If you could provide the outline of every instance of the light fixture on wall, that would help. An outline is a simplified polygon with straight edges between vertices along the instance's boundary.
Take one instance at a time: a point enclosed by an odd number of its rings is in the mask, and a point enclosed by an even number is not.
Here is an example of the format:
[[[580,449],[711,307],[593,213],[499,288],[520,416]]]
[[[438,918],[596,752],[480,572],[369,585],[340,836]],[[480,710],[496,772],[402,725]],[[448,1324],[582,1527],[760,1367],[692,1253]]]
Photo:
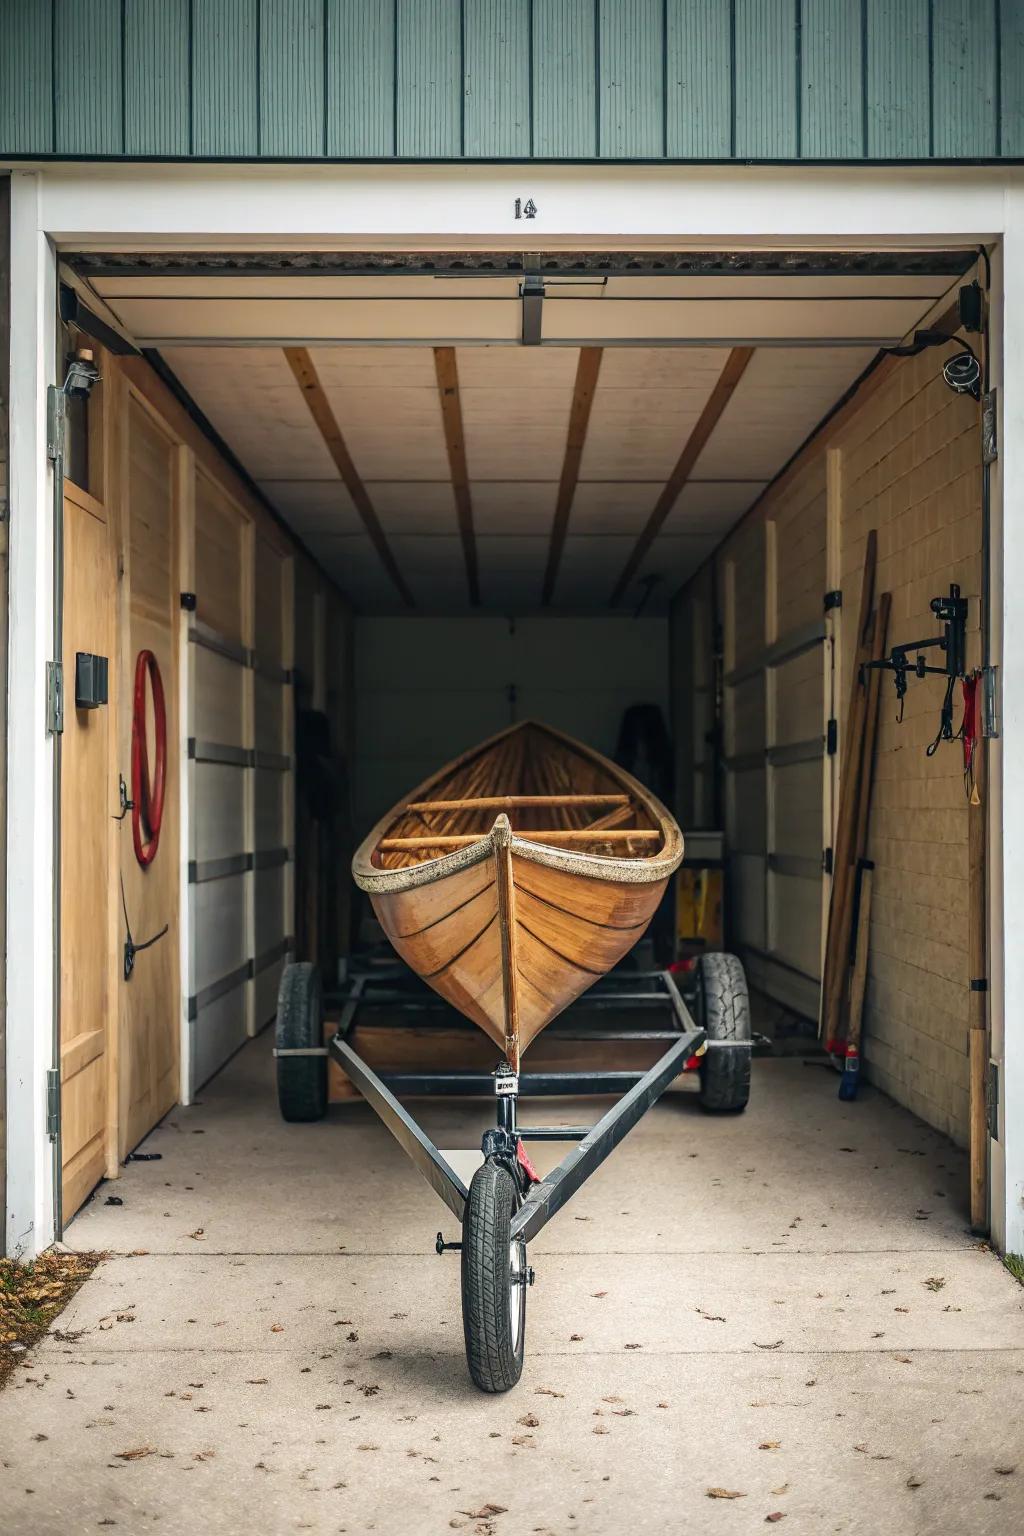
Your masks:
[[[915,331],[913,343],[905,346],[885,348],[887,354],[898,357],[913,357],[932,347],[954,343],[959,343],[961,350],[948,359],[943,367],[943,377],[948,387],[957,393],[970,395],[976,400],[980,400],[981,365],[972,348],[957,337],[942,331],[924,329]]]

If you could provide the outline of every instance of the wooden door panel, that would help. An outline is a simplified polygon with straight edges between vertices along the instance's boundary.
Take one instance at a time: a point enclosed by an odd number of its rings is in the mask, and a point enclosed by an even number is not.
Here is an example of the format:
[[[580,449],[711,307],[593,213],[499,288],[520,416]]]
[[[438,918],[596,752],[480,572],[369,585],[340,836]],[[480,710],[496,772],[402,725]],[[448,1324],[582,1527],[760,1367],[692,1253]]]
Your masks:
[[[111,830],[116,798],[110,705],[79,711],[74,704],[75,653],[89,652],[113,659],[114,615],[114,570],[109,526],[102,506],[68,487],[65,499],[64,666],[66,688],[61,787],[61,1047],[63,1202],[65,1219],[73,1213],[107,1170],[108,1084],[108,1032],[117,1020],[109,943],[110,908],[116,877],[111,858]]]
[[[167,927],[165,936],[138,956],[131,979],[121,983],[119,1074],[119,1156],[124,1157],[179,1098],[179,818],[178,641],[180,602],[177,577],[176,496],[177,448],[145,408],[131,395],[128,403],[124,522],[125,570],[128,594],[124,627],[124,706],[119,717],[119,761],[126,780],[130,776],[132,691],[138,652],[151,649],[158,663],[165,697],[167,736],[166,784],[162,827],[156,857],[148,867],[142,868],[135,857],[129,823],[121,828],[120,867],[133,939],[140,944]]]

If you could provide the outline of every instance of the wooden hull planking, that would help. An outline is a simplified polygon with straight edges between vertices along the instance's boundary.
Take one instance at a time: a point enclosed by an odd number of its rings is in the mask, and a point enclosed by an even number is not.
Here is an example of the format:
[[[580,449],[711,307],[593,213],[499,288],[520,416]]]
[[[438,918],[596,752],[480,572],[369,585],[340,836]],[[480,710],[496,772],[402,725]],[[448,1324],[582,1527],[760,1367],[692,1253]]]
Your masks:
[[[445,809],[445,833],[432,834],[417,804],[430,808],[457,804],[430,797],[464,760],[442,771],[382,821],[359,850],[352,866],[357,883],[368,891],[381,928],[404,961],[458,1011],[480,1026],[516,1068],[522,1053],[546,1025],[626,955],[646,930],[682,852],[681,835],[665,808],[620,769],[548,728],[529,727],[563,743],[593,767],[592,780],[607,792],[547,797],[542,817],[533,802],[540,797],[486,794],[457,801],[458,809]],[[487,750],[524,763],[523,727],[514,728],[467,757],[470,786],[487,783],[476,759]],[[519,821],[552,821],[557,801],[564,825],[554,830],[549,844],[531,827],[512,829],[505,805]],[[395,838],[393,829],[407,830],[417,814],[425,827],[422,838]],[[599,829],[602,850],[629,846],[626,857],[589,853]],[[485,814],[489,831],[467,830],[473,814]]]

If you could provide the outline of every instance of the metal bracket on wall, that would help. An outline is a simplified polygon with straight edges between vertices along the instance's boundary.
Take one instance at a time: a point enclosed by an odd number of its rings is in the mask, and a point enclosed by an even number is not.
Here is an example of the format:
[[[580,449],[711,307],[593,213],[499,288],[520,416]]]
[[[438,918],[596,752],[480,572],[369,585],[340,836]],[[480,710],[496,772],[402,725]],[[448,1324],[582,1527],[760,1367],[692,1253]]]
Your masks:
[[[994,463],[998,456],[997,415],[997,391],[993,389],[986,392],[982,397],[981,405],[982,451],[982,461],[985,466]]]
[[[995,739],[1000,736],[1000,717],[998,697],[998,666],[990,665],[982,670],[982,733],[985,738]]]
[[[991,1139],[998,1140],[999,1123],[998,1119],[999,1101],[999,1064],[990,1060],[986,1079],[985,1106],[988,1133]]]

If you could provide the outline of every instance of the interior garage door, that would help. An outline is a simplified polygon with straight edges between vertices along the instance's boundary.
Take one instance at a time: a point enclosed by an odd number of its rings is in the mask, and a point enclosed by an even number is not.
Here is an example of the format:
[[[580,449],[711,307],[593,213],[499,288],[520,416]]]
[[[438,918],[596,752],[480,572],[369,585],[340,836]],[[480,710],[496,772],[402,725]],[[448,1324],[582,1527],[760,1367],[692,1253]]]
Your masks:
[[[827,831],[831,815],[831,772],[835,744],[831,719],[833,652],[823,607],[828,575],[828,502],[825,461],[820,459],[798,478],[771,520],[754,520],[735,542],[725,564],[723,597],[725,673],[724,720],[727,845],[729,849],[732,941],[743,953],[753,983],[806,1017],[817,1017],[820,990]]]

